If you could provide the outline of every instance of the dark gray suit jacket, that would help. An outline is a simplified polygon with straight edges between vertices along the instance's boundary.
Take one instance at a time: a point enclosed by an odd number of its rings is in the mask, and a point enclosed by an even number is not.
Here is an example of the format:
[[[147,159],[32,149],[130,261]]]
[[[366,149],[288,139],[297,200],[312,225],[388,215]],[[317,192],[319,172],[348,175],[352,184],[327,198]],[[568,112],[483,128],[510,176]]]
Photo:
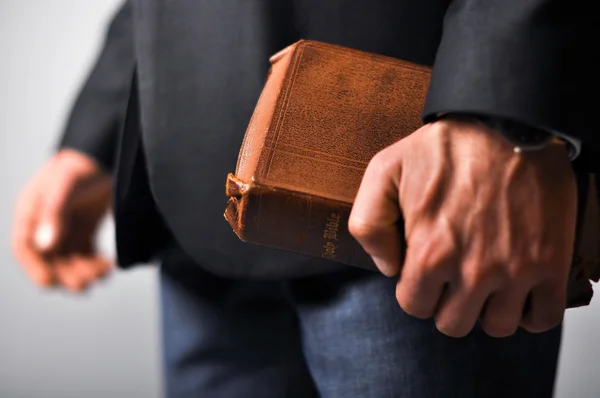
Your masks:
[[[175,241],[196,263],[214,272],[230,276],[265,277],[296,276],[335,269],[340,265],[240,242],[222,217],[225,204],[224,185],[226,174],[234,170],[239,148],[248,122],[267,75],[269,55],[302,38],[320,40],[433,66],[433,76],[423,117],[426,122],[442,112],[476,112],[499,116],[577,137],[583,142],[583,151],[575,167],[592,169],[600,140],[594,120],[598,81],[593,52],[597,18],[586,1],[518,0],[130,0],[116,16],[108,32],[105,47],[73,111],[61,146],[75,147],[95,157],[108,170],[116,169],[116,211],[117,243],[120,265],[125,267],[151,259]]]

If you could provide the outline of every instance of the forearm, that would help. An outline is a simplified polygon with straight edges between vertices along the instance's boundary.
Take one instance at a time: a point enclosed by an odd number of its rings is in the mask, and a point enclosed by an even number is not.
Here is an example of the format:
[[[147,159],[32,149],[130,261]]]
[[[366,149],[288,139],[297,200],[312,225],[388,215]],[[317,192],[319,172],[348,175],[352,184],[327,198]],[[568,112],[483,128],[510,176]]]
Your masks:
[[[135,65],[131,20],[131,3],[127,1],[112,20],[107,32],[102,50],[93,68],[79,94],[70,113],[63,135],[59,143],[59,148],[72,148],[91,156],[109,173],[113,171],[118,136],[124,119],[129,91]]]
[[[445,18],[444,34],[437,56],[423,117],[425,121],[433,121],[439,114],[456,113],[476,113],[511,120],[548,131],[569,140],[575,145],[582,142],[584,146],[600,145],[599,137],[593,130],[591,119],[594,111],[589,100],[582,99],[591,91],[591,83],[587,72],[591,67],[580,59],[588,42],[592,39],[589,34],[591,13],[581,0],[570,2],[545,0],[454,0]]]

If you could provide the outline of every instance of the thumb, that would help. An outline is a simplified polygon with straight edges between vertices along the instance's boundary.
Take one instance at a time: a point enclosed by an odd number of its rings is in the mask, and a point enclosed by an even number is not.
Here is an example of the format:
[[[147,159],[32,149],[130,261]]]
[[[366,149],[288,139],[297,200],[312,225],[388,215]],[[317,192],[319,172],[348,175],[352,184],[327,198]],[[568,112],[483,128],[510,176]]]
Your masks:
[[[398,194],[398,186],[401,173],[401,165],[397,144],[380,152],[372,159],[365,172],[353,205],[349,221],[349,231],[371,257],[381,272],[387,276],[392,276],[398,273],[402,264],[404,251],[403,239],[402,216],[400,209]]]
[[[55,178],[48,185],[47,191],[43,194],[40,206],[41,206],[38,221],[34,235],[34,242],[38,250],[42,252],[48,252],[56,250],[64,236],[65,232],[65,219],[68,203],[75,183],[76,177],[74,173],[67,172],[57,173],[57,178]]]

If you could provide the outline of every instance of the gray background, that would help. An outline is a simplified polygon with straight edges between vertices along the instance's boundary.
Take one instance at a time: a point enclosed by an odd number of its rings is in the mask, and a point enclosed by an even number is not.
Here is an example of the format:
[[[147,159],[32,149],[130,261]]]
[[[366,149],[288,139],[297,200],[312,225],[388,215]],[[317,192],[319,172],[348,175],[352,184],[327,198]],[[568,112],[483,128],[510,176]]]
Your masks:
[[[22,186],[50,155],[72,101],[96,55],[108,20],[119,4],[119,0],[0,0],[0,207],[0,398],[152,398],[161,396],[159,321],[156,272],[153,267],[113,273],[112,277],[82,296],[75,296],[57,291],[41,291],[30,284],[13,258],[9,246],[14,201]],[[600,297],[590,307],[567,312],[556,398],[600,397]],[[112,224],[108,219],[100,237],[100,244],[108,254],[114,254]]]
[[[83,296],[76,296],[58,291],[41,291],[30,284],[9,251],[13,206],[17,195],[22,186],[50,155],[74,96],[95,59],[109,18],[119,4],[119,0],[0,0],[0,180],[2,184],[0,194],[0,398],[156,398],[161,396],[159,315],[155,267],[146,267],[129,272],[117,272]],[[100,238],[102,247],[110,254],[114,254],[111,223],[107,221]]]

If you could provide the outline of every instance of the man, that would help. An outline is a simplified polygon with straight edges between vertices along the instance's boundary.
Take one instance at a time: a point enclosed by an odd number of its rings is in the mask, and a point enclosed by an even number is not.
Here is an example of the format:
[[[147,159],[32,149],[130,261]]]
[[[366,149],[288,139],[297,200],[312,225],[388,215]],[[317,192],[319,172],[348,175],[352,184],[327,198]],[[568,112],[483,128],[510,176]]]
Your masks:
[[[110,175],[116,174],[115,210],[119,263],[124,268],[156,257],[160,259],[166,382],[168,397],[551,397],[553,388],[565,301],[567,275],[574,237],[576,198],[573,158],[581,168],[589,168],[599,141],[594,131],[592,103],[584,99],[593,89],[588,81],[594,65],[578,61],[591,42],[594,16],[582,3],[545,0],[353,0],[282,0],[176,1],[128,1],[112,23],[102,55],[77,101],[59,151],[25,189],[17,210],[14,250],[34,281],[41,285],[56,283],[76,292],[105,272],[107,265],[91,244],[97,221],[109,205]],[[369,164],[348,225],[384,275],[239,242],[222,217],[225,201],[223,186],[225,174],[234,168],[241,140],[268,71],[268,56],[300,38],[320,40],[434,66],[424,117],[425,126],[406,139],[383,150]],[[402,213],[405,221],[406,259],[400,259],[400,233],[395,226]],[[126,110],[123,133],[117,133]]]

